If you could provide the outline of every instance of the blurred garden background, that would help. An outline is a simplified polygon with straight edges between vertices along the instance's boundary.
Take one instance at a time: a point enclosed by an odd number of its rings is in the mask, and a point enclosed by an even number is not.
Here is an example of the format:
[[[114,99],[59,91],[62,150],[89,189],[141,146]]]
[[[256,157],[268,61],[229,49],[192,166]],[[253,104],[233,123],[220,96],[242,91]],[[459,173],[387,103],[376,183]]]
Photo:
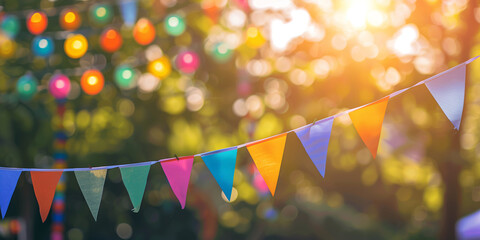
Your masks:
[[[0,166],[50,168],[55,166],[55,159],[64,156],[67,167],[87,167],[148,161],[195,154],[228,147],[275,135],[376,100],[463,62],[480,53],[479,36],[480,2],[472,0],[338,0],[125,0],[109,1],[39,0],[0,0]],[[195,157],[187,200],[186,209],[182,210],[158,164],[152,166],[140,212],[134,214],[118,169],[109,170],[97,222],[93,220],[72,172],[64,173],[66,182],[61,186],[54,205],[46,222],[42,223],[28,173],[22,173],[5,219],[0,222],[0,239],[50,239],[54,232],[60,232],[54,239],[155,239],[455,239],[455,225],[458,219],[480,208],[479,120],[480,116],[480,61],[468,65],[465,108],[460,132],[454,129],[425,86],[419,86],[391,100],[386,112],[377,159],[373,159],[346,114],[335,120],[329,145],[325,178],[315,169],[295,134],[289,133],[275,197],[271,196],[245,148],[239,149],[231,201],[227,200],[201,159]],[[66,75],[71,80],[71,89],[65,101],[57,101],[48,90],[50,80],[57,72]],[[102,72],[105,83],[98,93],[91,95],[81,84],[82,75],[91,68]],[[76,36],[81,34],[89,45],[77,54],[66,42]],[[27,92],[19,79],[25,77],[37,83]],[[36,34],[33,22],[41,22],[48,20],[45,31]],[[53,218],[53,211],[65,211],[61,217]],[[139,8],[121,7],[126,2]],[[33,11],[42,11],[45,15],[32,15]]]

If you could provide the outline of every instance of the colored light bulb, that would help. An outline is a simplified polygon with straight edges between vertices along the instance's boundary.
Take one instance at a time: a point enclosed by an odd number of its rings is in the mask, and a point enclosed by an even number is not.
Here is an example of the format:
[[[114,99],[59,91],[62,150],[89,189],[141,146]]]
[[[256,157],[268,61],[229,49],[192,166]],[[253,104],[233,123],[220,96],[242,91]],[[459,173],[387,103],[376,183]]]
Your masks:
[[[215,44],[212,51],[212,55],[215,60],[219,62],[224,62],[228,61],[231,57],[233,53],[231,48],[225,43],[219,43]]]
[[[122,46],[123,42],[122,36],[121,36],[119,32],[114,29],[110,28],[107,28],[107,29],[103,31],[100,37],[100,45],[104,51],[111,53],[115,52],[116,51]]]
[[[94,23],[101,25],[107,24],[108,23],[112,20],[113,16],[113,11],[112,7],[108,4],[94,4],[90,9],[90,16]]]
[[[120,65],[122,66],[118,66],[115,70],[114,78],[116,83],[120,88],[124,89],[128,89],[132,87],[134,83],[136,75],[136,73],[134,69],[128,65]]]
[[[70,91],[71,87],[71,85],[70,81],[68,77],[62,74],[56,74],[50,79],[49,84],[49,90],[53,97],[57,99],[65,99],[68,95]]]
[[[36,11],[30,14],[27,18],[27,28],[30,32],[31,33],[35,35],[38,35],[44,32],[48,24],[48,19],[44,12]]]
[[[179,54],[175,60],[176,67],[182,72],[188,74],[194,73],[198,68],[200,64],[200,60],[198,56],[195,52],[191,51],[184,51]]]
[[[36,94],[37,90],[37,80],[30,74],[26,74],[19,78],[17,82],[16,87],[17,92],[22,100],[29,100]]]
[[[145,18],[140,18],[137,22],[134,27],[133,31],[133,35],[136,42],[142,45],[147,45],[151,43],[155,38],[155,33],[156,33],[155,29],[153,25],[149,20]]]
[[[3,58],[7,59],[11,57],[15,54],[16,48],[16,42],[5,35],[0,34],[0,57]]]
[[[103,75],[100,71],[96,70],[88,70],[82,75],[80,84],[84,92],[90,95],[95,95],[97,94],[103,89],[104,85],[104,79]]]
[[[8,15],[3,18],[3,19],[0,26],[1,30],[11,38],[15,38],[18,33],[20,29],[20,24],[18,18],[13,15]]]
[[[61,13],[60,17],[60,21],[59,21],[62,28],[66,30],[75,30],[79,28],[81,24],[81,18],[76,9],[64,9]]]
[[[182,34],[185,30],[186,27],[184,19],[180,16],[176,14],[169,14],[165,19],[164,25],[166,32],[170,35],[174,36],[178,36]]]
[[[266,41],[266,40],[263,36],[258,28],[254,27],[249,27],[246,32],[246,39],[245,43],[248,47],[256,49],[261,47],[262,46],[263,46]]]
[[[83,35],[79,34],[74,34],[76,35],[72,35],[67,38],[64,44],[64,49],[66,54],[71,58],[77,59],[78,58],[82,57],[86,52],[88,48],[88,44],[87,40]]]
[[[147,68],[150,73],[156,77],[160,79],[162,79],[170,75],[171,71],[171,67],[169,59],[165,56],[163,56],[149,63]]]
[[[54,51],[54,43],[51,37],[36,36],[33,40],[32,43],[32,50],[35,55],[41,57],[47,57],[51,55]]]

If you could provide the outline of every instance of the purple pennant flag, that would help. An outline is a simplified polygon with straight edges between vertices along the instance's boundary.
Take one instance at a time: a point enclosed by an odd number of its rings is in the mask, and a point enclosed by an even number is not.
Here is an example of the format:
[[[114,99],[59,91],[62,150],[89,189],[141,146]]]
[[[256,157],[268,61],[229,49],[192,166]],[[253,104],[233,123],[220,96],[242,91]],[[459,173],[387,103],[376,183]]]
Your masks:
[[[4,218],[9,205],[11,200],[11,198],[15,189],[20,175],[22,171],[20,170],[0,170],[0,205],[2,217],[2,219]]]
[[[318,121],[308,127],[297,130],[295,132],[300,140],[310,158],[313,162],[317,169],[324,178],[325,176],[326,160],[330,136],[334,118],[330,117],[323,120]]]
[[[431,80],[425,83],[426,86],[447,117],[452,123],[455,129],[459,130],[460,125],[464,106],[465,86],[466,64],[462,64],[455,68],[450,70]]]

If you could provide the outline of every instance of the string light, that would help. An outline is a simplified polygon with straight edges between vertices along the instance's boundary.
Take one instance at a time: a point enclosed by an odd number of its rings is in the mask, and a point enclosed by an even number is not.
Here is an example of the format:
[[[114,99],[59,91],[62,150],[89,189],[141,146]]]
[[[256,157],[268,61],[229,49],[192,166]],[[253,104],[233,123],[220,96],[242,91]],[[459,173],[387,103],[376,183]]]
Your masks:
[[[71,85],[70,81],[68,77],[62,74],[56,74],[50,79],[49,84],[49,90],[53,97],[57,99],[65,99],[68,95],[70,91],[71,87]]]
[[[74,34],[76,35],[70,35],[66,40],[64,44],[64,49],[66,54],[71,58],[77,59],[78,58],[82,57],[86,52],[88,48],[88,43],[86,39],[83,35],[79,34]]]
[[[13,15],[6,15],[1,22],[0,29],[11,38],[15,38],[18,33],[20,29],[20,24],[18,18]]]
[[[123,40],[119,32],[112,28],[107,28],[107,29],[103,31],[100,37],[100,45],[104,51],[111,53],[115,52],[115,51],[119,50],[123,43]]]
[[[263,46],[266,41],[266,40],[263,36],[258,28],[254,27],[249,27],[246,32],[246,39],[245,43],[248,47],[256,49],[261,47],[262,46]]]
[[[99,93],[103,88],[104,84],[104,79],[103,75],[100,71],[96,70],[88,70],[82,75],[80,84],[84,92],[90,95],[95,95]]]
[[[226,43],[220,42],[221,43],[216,43],[213,48],[212,53],[211,53],[214,59],[218,62],[224,62],[228,61],[231,57],[233,53],[232,50]]]
[[[54,43],[51,37],[37,36],[33,39],[32,44],[32,51],[36,56],[43,57],[47,57],[51,55],[53,53],[54,49]]]
[[[128,89],[132,87],[134,83],[136,75],[135,71],[131,66],[127,65],[119,65],[115,70],[114,78],[116,83],[120,88],[124,89]]]
[[[67,8],[62,11],[60,17],[60,24],[63,29],[68,30],[75,30],[79,28],[81,24],[81,18],[77,11],[74,9]]]
[[[37,90],[37,80],[30,74],[26,74],[19,78],[17,82],[16,87],[17,92],[19,95],[20,99],[25,100],[29,100],[36,94]]]
[[[147,45],[151,43],[154,40],[156,32],[154,27],[152,23],[147,19],[146,18],[142,18],[137,21],[137,22],[134,27],[133,31],[133,35],[136,42],[142,45]]]
[[[35,11],[30,14],[27,19],[27,28],[29,32],[35,35],[38,35],[44,32],[48,24],[48,20],[46,14],[40,11]]]
[[[112,19],[113,18],[112,7],[108,4],[94,4],[90,9],[90,16],[93,22],[98,25],[103,25],[109,23]]]
[[[185,28],[186,28],[184,19],[180,16],[176,14],[169,14],[165,19],[164,25],[166,32],[170,35],[174,36],[178,36],[182,34],[185,30]]]
[[[16,48],[16,44],[15,41],[14,41],[5,35],[4,34],[0,34],[0,57],[7,59],[12,57],[15,53]]]
[[[171,74],[171,67],[169,59],[165,56],[163,56],[149,63],[148,67],[147,67],[149,72],[156,77],[160,79],[163,79]]]
[[[182,72],[186,74],[190,74],[195,72],[198,68],[200,64],[200,61],[198,56],[195,52],[191,51],[184,51],[179,54],[175,60],[176,67]]]

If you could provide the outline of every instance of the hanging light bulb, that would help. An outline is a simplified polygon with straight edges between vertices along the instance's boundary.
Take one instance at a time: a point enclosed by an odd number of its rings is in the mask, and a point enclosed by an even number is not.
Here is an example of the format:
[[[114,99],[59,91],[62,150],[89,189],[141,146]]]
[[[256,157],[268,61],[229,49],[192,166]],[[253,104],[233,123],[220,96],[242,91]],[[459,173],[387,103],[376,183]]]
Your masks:
[[[211,53],[214,59],[218,62],[224,62],[228,61],[231,57],[233,53],[231,48],[225,43],[222,42],[215,44],[213,48]]]
[[[112,7],[108,4],[94,4],[90,9],[90,17],[91,19],[95,24],[102,25],[109,23],[112,20],[113,16],[113,11]]]
[[[62,74],[56,74],[50,79],[49,84],[49,90],[53,97],[57,99],[65,99],[68,95],[70,91],[71,87],[71,85],[70,81],[68,77]]]
[[[66,30],[74,30],[78,29],[81,24],[81,18],[77,10],[70,8],[66,8],[68,9],[65,9],[61,12],[59,21],[62,28]]]
[[[136,76],[136,72],[135,71],[131,66],[127,65],[120,65],[115,69],[115,73],[114,75],[115,81],[118,86],[123,89],[128,89],[132,87],[133,87]]]
[[[100,37],[100,45],[104,51],[111,53],[112,53],[118,50],[122,46],[123,42],[123,41],[122,37],[118,31],[112,28],[107,28],[107,29],[103,31]]]
[[[147,45],[151,43],[155,38],[156,31],[153,25],[149,20],[145,18],[142,18],[137,21],[133,30],[133,35],[136,42],[142,45]]]
[[[0,27],[1,30],[11,38],[15,38],[18,33],[20,29],[20,25],[19,21],[17,17],[13,15],[6,15],[1,22]]]
[[[179,15],[175,14],[169,14],[165,19],[164,25],[166,32],[170,35],[174,36],[178,36],[182,34],[185,30],[185,28],[186,28],[184,19]]]
[[[30,14],[27,18],[27,28],[29,32],[35,35],[38,35],[44,32],[48,24],[48,19],[44,12],[39,11],[35,11]]]
[[[51,37],[36,36],[33,40],[32,43],[32,51],[36,56],[43,57],[47,57],[51,55],[53,53],[54,49],[54,43]]]
[[[263,36],[258,28],[254,27],[249,27],[246,32],[246,39],[245,43],[248,47],[252,48],[257,49],[264,45],[264,44],[266,41],[266,40]]]
[[[90,95],[95,95],[97,94],[103,89],[104,85],[104,79],[103,75],[100,71],[96,70],[88,70],[82,75],[80,84],[84,92]]]
[[[37,81],[32,75],[28,73],[19,78],[17,82],[16,87],[17,92],[22,100],[29,100],[36,94],[37,90]]]
[[[148,67],[147,67],[149,72],[156,77],[160,79],[163,79],[171,74],[171,65],[169,59],[165,56],[163,56],[149,63]]]
[[[86,39],[83,35],[79,34],[74,34],[76,35],[70,35],[66,40],[64,44],[64,49],[66,54],[71,58],[77,59],[78,58],[82,57],[86,52],[88,48],[88,43]]]
[[[191,51],[185,51],[178,54],[178,55],[175,60],[176,67],[182,72],[186,74],[190,74],[195,72],[198,69],[200,62],[198,55],[195,52]]]

